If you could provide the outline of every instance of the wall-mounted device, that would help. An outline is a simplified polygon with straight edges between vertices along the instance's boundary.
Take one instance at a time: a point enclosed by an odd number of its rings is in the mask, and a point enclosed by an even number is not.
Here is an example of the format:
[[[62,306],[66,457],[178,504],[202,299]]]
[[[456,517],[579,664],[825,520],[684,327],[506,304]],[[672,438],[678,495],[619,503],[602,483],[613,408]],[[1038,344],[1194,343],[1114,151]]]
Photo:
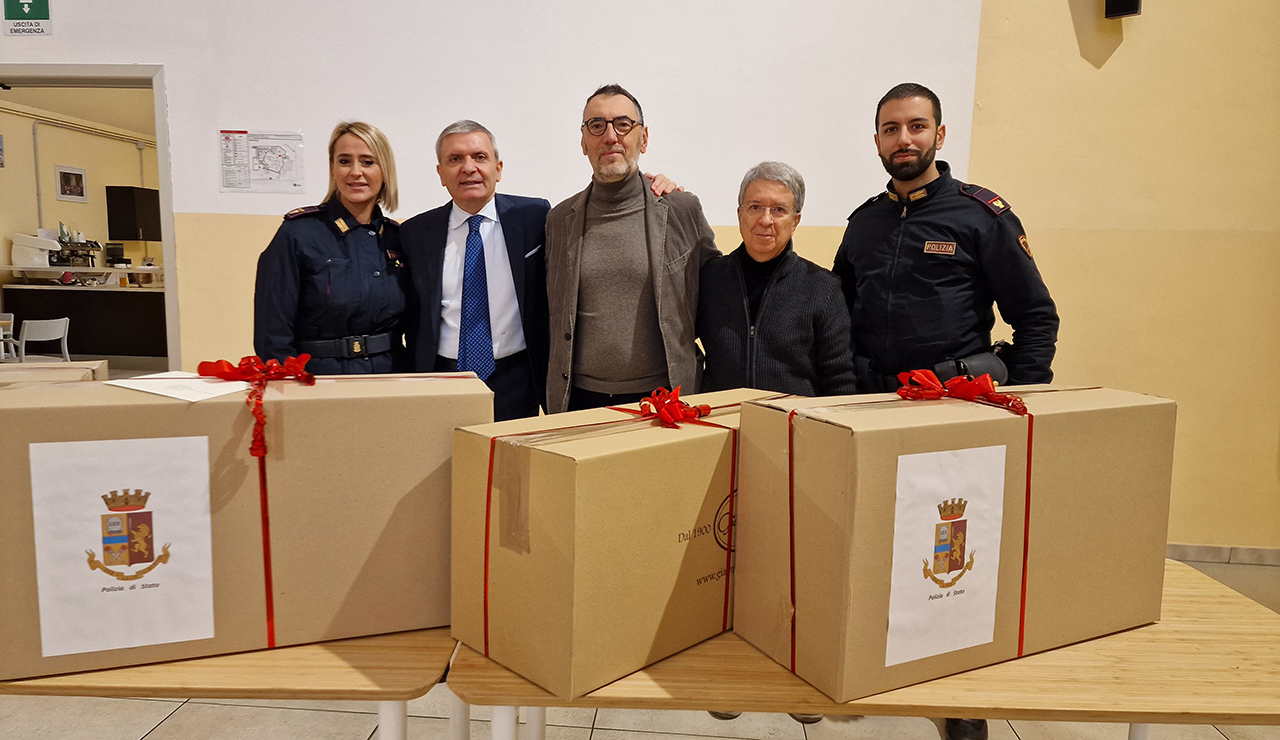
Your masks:
[[[1105,7],[1104,14],[1107,19],[1114,19],[1137,15],[1141,15],[1141,0],[1105,0]]]

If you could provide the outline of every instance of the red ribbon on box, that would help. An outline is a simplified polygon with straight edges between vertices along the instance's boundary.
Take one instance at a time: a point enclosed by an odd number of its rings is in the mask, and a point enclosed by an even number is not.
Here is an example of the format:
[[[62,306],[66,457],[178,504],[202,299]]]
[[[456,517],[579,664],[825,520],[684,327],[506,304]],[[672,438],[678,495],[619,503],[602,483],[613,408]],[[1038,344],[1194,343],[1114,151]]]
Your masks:
[[[903,385],[897,391],[898,395],[907,400],[933,400],[949,397],[981,403],[1006,409],[1018,415],[1029,415],[1022,400],[1014,395],[997,393],[995,383],[988,373],[977,377],[966,375],[952,377],[944,383],[940,382],[934,372],[926,369],[900,373],[898,378]]]
[[[1018,658],[1024,654],[1027,575],[1031,498],[1032,455],[1034,418],[1020,397],[996,392],[996,384],[989,374],[978,376],[956,376],[943,383],[937,377],[933,371],[925,369],[900,373],[898,378],[903,385],[896,392],[902,399],[914,401],[954,398],[1002,408],[1016,415],[1028,417],[1024,524],[1024,542],[1019,624]],[[790,531],[791,645],[790,670],[794,673],[796,669],[796,601],[795,546],[794,419],[799,410],[792,410],[788,416],[788,458]]]
[[[731,432],[731,462],[729,504],[729,523],[726,544],[725,594],[721,629],[728,630],[728,610],[731,593],[730,585],[733,545],[732,539],[738,444],[738,430],[702,419],[714,410],[740,407],[741,403],[715,407],[707,405],[692,406],[679,400],[680,386],[671,391],[661,387],[641,401],[639,410],[611,406],[605,408],[638,417],[494,436],[490,438],[486,495],[483,575],[484,579],[483,598],[483,639],[485,657],[489,656],[490,553],[491,547],[493,482],[496,445],[498,440],[572,430],[605,427],[651,419],[666,428],[678,429],[681,422],[724,429]]]
[[[265,362],[256,356],[245,356],[236,366],[225,360],[198,363],[197,373],[202,376],[249,383],[250,387],[246,400],[255,419],[250,452],[258,461],[264,568],[265,600],[268,647],[276,647],[274,623],[273,584],[271,556],[268,490],[265,460],[267,449],[264,430],[266,423],[263,398],[267,383],[272,380],[294,380],[306,385],[314,385],[315,377],[304,369],[311,356],[305,353],[296,357],[287,358],[283,365],[273,358]]]

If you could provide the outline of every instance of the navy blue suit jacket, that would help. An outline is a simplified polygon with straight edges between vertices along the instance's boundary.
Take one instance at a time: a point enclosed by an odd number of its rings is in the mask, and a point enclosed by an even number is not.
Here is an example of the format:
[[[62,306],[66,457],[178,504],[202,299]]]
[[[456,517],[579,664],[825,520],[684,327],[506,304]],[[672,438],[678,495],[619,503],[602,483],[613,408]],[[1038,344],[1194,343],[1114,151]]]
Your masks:
[[[545,391],[549,337],[548,333],[545,252],[545,224],[550,205],[545,199],[495,194],[495,204],[506,245],[535,387],[539,390],[539,404],[545,408]],[[401,243],[407,258],[413,289],[410,293],[406,315],[406,337],[416,372],[431,372],[435,367],[440,335],[443,265],[449,219],[453,206],[451,202],[402,222],[400,230]]]

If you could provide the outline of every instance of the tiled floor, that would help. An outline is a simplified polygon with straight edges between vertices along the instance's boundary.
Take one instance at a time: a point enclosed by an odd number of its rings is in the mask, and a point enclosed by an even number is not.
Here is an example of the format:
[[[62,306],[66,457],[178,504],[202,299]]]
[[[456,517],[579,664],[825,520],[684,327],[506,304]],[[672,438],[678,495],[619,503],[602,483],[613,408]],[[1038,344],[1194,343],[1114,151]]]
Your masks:
[[[252,700],[162,700],[0,696],[0,740],[56,739],[77,740],[367,740],[376,732],[377,706],[371,703]],[[735,721],[721,722],[702,712],[551,708],[547,712],[547,740],[689,740],[693,738],[730,738],[736,740],[939,740],[939,724],[931,719],[870,717],[850,720],[829,719],[804,727],[785,715],[745,714]],[[990,740],[1127,740],[1127,726],[1118,724],[1029,722],[990,722]],[[1205,573],[1280,613],[1280,566],[1191,563]],[[412,740],[445,740],[449,737],[448,690],[442,685],[409,704],[408,736]],[[1194,725],[1160,725],[1152,727],[1151,740],[1280,740],[1280,727],[1246,727]],[[489,740],[489,711],[481,706],[472,708],[472,739]]]

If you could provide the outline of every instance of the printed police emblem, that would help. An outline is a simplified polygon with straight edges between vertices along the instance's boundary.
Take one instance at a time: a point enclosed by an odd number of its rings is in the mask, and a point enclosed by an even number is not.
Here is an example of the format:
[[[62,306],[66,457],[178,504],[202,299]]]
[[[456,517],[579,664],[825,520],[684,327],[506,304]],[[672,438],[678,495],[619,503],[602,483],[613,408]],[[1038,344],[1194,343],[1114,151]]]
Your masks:
[[[935,525],[933,541],[933,561],[924,560],[923,576],[932,581],[940,588],[949,588],[961,579],[974,566],[974,552],[969,550],[967,564],[965,558],[967,539],[967,520],[962,518],[968,503],[965,499],[956,498],[940,503],[937,508],[942,522]],[[946,576],[955,571],[959,571],[953,579],[943,580]]]
[[[126,488],[101,496],[111,514],[101,515],[103,555],[101,563],[92,550],[87,550],[90,570],[99,570],[122,581],[138,580],[161,564],[168,562],[170,544],[164,544],[162,553],[158,556],[154,552],[153,512],[143,510],[152,494],[136,488],[132,493]],[[146,563],[151,564],[133,574],[112,569],[108,566],[134,566]]]

